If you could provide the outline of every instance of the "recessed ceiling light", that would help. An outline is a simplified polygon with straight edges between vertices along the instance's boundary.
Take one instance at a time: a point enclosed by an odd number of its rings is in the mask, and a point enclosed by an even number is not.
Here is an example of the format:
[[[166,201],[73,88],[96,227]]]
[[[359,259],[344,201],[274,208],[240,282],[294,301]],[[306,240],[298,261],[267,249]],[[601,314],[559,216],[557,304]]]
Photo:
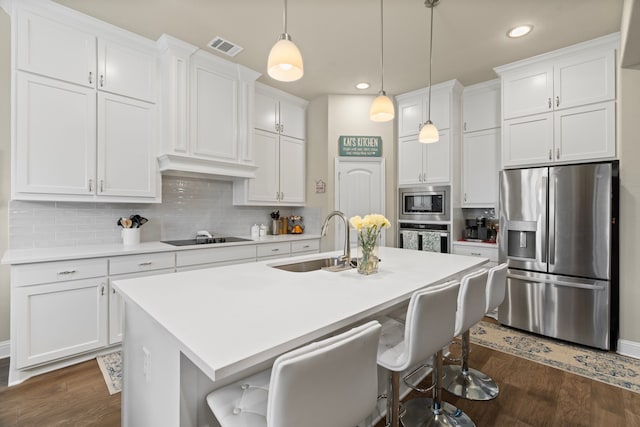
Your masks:
[[[532,31],[533,27],[532,25],[523,25],[515,27],[508,31],[507,36],[511,38],[516,38],[524,36],[528,34]]]
[[[361,82],[357,84],[356,83],[356,88],[361,90],[368,89],[370,86],[370,84],[365,82]]]

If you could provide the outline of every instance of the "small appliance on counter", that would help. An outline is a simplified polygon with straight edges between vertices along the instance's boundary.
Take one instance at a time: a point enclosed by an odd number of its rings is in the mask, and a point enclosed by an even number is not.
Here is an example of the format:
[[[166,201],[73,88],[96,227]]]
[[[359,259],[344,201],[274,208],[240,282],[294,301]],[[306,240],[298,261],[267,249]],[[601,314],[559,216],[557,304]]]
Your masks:
[[[497,220],[481,216],[471,220],[467,219],[465,222],[466,226],[462,238],[467,241],[471,241],[491,243],[495,243],[497,235],[496,222]]]

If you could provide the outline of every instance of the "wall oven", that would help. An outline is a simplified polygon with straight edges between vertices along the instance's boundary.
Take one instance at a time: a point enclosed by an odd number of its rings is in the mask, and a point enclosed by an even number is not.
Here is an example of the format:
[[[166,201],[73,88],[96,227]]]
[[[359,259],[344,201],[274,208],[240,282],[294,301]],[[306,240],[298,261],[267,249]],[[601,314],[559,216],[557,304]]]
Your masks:
[[[450,204],[450,186],[415,186],[413,187],[403,187],[399,188],[399,220],[421,221],[425,222],[434,221],[448,221],[450,218]]]
[[[446,253],[450,253],[450,230],[448,224],[411,223],[407,223],[399,222],[398,248],[402,248],[434,252]]]

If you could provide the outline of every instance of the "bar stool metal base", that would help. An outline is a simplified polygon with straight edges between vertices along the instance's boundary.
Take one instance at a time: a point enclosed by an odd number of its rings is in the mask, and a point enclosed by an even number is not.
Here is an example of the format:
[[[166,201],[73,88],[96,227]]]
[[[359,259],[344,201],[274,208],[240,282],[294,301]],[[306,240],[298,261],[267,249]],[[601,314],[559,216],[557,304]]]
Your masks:
[[[443,401],[440,409],[436,413],[432,398],[418,398],[409,400],[404,404],[406,413],[401,419],[403,427],[427,427],[450,426],[462,426],[475,427],[475,423],[462,411],[449,403]]]
[[[444,372],[443,387],[446,390],[455,395],[469,400],[484,401],[494,399],[499,394],[499,388],[495,381],[485,374],[477,370],[469,368],[465,373],[460,365],[448,365],[443,367]]]

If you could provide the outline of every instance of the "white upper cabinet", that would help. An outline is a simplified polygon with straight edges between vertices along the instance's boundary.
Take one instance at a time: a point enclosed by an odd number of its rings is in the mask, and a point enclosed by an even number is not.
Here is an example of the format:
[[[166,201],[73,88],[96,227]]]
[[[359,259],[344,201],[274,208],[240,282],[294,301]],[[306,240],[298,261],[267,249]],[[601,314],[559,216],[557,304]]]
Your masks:
[[[497,128],[501,126],[501,114],[500,79],[495,79],[490,81],[470,86],[464,88],[462,101],[463,109],[463,132],[469,132]]]
[[[415,91],[397,97],[398,120],[398,137],[418,135],[421,127],[425,123],[429,116],[429,108],[430,112],[431,120],[438,129],[449,129],[451,125],[451,93],[452,81],[432,86],[431,101],[430,108],[429,101],[428,88]]]
[[[141,43],[126,36],[117,40],[109,39],[108,35],[98,36],[96,31],[92,32],[88,24],[70,25],[64,17],[57,18],[48,13],[45,17],[37,12],[22,9],[18,11],[17,24],[17,55],[18,69],[51,77],[57,79],[155,103],[156,73],[156,64],[155,53],[148,43]]]
[[[21,70],[48,76],[61,80],[89,87],[95,87],[96,77],[96,35],[86,32],[64,23],[62,19],[56,20],[50,16],[44,17],[39,14],[21,9],[17,11],[17,33],[17,56],[17,68]]]
[[[91,196],[95,190],[96,126],[96,93],[93,89],[27,73],[17,73],[16,91],[19,95],[19,101],[16,105],[15,144],[12,190],[13,198],[27,198],[39,195],[72,195]]]
[[[495,207],[497,203],[500,139],[501,135],[500,80],[497,79],[465,87],[463,94],[463,125],[462,160],[462,199],[461,203],[463,207]]]
[[[156,99],[156,73],[157,65],[154,51],[133,48],[133,44],[125,45],[101,38],[98,42],[98,70],[97,79],[98,89],[154,103]]]
[[[262,84],[256,82],[255,87],[253,150],[257,170],[255,179],[234,182],[233,203],[237,205],[278,205],[301,206],[305,203],[306,162],[305,119],[307,101]]]
[[[233,161],[237,160],[238,146],[238,82],[235,66],[221,67],[219,63],[212,61],[212,56],[204,52],[198,52],[191,58],[191,130],[192,154],[196,156],[209,157],[224,160]]]
[[[164,172],[182,173],[186,172],[236,178],[254,178],[256,169],[254,164],[252,127],[254,96],[254,85],[259,73],[221,58],[167,35],[163,34],[158,41],[160,56],[162,91],[162,142],[158,159],[160,170]]]
[[[501,133],[499,128],[466,133],[463,137],[463,167],[462,186],[463,192],[462,207],[493,207],[497,206],[499,159],[499,150]]]
[[[399,140],[398,154],[399,158],[398,169],[398,185],[429,184],[449,183],[451,179],[451,148],[450,133],[447,131],[440,131],[440,140],[435,143],[425,144],[419,142],[417,136],[413,137],[406,137]]]
[[[12,16],[16,31],[12,46],[17,59],[14,71],[16,105],[13,137],[12,198],[26,200],[159,202],[159,175],[155,161],[157,139],[155,106],[156,76],[155,43],[52,3],[14,4]]]
[[[428,88],[415,91],[397,96],[398,114],[398,185],[433,184],[450,183],[454,174],[456,159],[455,153],[459,148],[460,107],[462,86],[455,80],[433,86],[431,100],[431,120],[438,129],[440,134],[440,139],[437,143],[425,144],[418,142],[418,136],[421,125],[427,120],[428,112]]]
[[[97,179],[96,190],[99,195],[108,196],[154,197],[157,191],[156,174],[156,163],[155,156],[156,152],[155,105],[148,103],[113,94],[99,93],[98,98]]]
[[[254,124],[254,128],[276,133],[304,140],[305,138],[305,124],[306,104],[297,100],[293,101],[282,97],[275,94],[262,86],[258,85],[255,95]]]
[[[502,163],[505,168],[527,165],[601,160],[615,158],[616,154],[615,131],[615,69],[615,55],[620,35],[616,33],[516,63],[499,67],[495,70],[502,77],[503,123]]]

